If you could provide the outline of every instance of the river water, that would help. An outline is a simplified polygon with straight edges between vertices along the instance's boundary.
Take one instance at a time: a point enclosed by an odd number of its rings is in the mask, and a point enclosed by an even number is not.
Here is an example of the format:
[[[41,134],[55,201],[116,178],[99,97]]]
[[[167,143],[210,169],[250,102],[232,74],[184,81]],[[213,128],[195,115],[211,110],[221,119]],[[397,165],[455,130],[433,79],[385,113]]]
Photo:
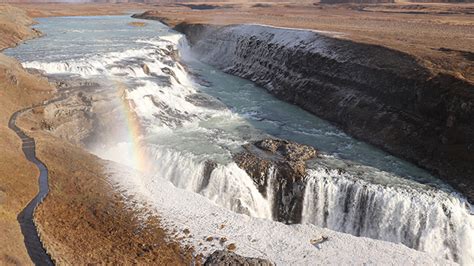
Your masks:
[[[350,137],[330,124],[297,107],[278,100],[250,82],[224,73],[200,62],[190,53],[182,36],[156,21],[146,21],[146,27],[135,27],[127,24],[135,20],[125,16],[105,16],[101,17],[63,17],[38,19],[37,28],[47,35],[4,52],[19,59],[25,67],[39,69],[49,75],[64,74],[97,82],[108,91],[116,91],[115,98],[105,98],[101,102],[110,102],[110,112],[96,116],[101,120],[96,130],[100,133],[86,143],[89,150],[102,158],[112,160],[152,174],[152,178],[142,181],[148,186],[158,185],[155,179],[168,179],[176,186],[207,197],[216,204],[237,212],[268,219],[272,217],[272,201],[260,194],[250,177],[232,161],[232,154],[241,150],[241,145],[270,136],[292,140],[313,146],[321,152],[321,157],[309,163],[303,210],[303,221],[342,232],[395,242],[467,265],[474,263],[474,219],[471,206],[451,187],[413,165]],[[209,161],[217,163],[207,182],[203,177]],[[183,61],[178,63],[174,49],[181,51]]]

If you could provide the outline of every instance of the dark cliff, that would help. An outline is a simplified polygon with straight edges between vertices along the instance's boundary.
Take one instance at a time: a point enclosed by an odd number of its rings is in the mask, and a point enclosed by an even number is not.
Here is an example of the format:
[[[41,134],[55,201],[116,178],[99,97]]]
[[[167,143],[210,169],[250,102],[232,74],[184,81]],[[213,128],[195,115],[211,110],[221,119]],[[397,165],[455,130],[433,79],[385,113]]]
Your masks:
[[[353,136],[375,145],[395,155],[406,159],[443,178],[473,201],[474,197],[474,85],[446,74],[434,75],[413,57],[404,53],[379,46],[358,43],[315,32],[283,29],[254,25],[240,25],[220,27],[195,24],[179,24],[175,29],[185,34],[189,39],[194,51],[204,61],[232,74],[254,81],[282,100],[295,104],[320,117],[332,122]]]
[[[317,154],[316,150],[312,147],[285,140],[273,139],[265,139],[251,144],[244,145],[245,151],[234,155],[234,160],[240,168],[244,169],[253,180],[259,190],[272,204],[272,211],[273,219],[282,222],[289,223],[301,223],[303,208],[304,195],[306,184],[306,161],[314,158]]]

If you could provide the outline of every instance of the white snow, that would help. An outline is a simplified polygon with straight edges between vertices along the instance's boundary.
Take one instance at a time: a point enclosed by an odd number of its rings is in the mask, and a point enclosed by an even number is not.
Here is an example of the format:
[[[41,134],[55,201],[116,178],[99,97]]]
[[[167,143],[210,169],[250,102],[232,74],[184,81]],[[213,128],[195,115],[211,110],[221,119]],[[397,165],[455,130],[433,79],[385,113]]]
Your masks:
[[[338,38],[342,38],[347,36],[349,34],[345,33],[332,31],[328,31],[309,29],[296,28],[288,27],[276,26],[263,24],[253,23],[244,24],[244,25],[255,26],[270,28],[287,30],[294,31],[311,32],[321,34],[332,37]]]
[[[222,27],[210,32],[206,37],[198,41],[193,47],[193,51],[199,55],[200,60],[211,64],[220,68],[225,68],[243,59],[238,56],[239,46],[243,45],[247,45],[254,40],[259,40],[266,44],[273,44],[281,47],[302,49],[317,54],[342,62],[346,61],[353,55],[351,50],[346,52],[340,50],[335,52],[332,38],[336,37],[341,39],[343,35],[333,32],[325,32],[313,30],[295,29],[255,24],[240,24]]]

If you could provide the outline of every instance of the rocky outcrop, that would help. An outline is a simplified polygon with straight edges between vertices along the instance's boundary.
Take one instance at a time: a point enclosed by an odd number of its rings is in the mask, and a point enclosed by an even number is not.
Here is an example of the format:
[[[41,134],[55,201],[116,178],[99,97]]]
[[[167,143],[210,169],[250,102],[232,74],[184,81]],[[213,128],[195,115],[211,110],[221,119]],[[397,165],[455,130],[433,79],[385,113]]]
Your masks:
[[[264,259],[256,258],[249,258],[241,256],[232,252],[221,250],[217,250],[212,253],[205,261],[204,265],[209,266],[213,266],[217,265],[221,266],[226,265],[232,265],[265,266],[269,266],[273,264],[269,261]]]
[[[234,160],[240,168],[244,169],[253,180],[259,191],[272,202],[273,209],[272,210],[273,219],[287,223],[297,223],[301,222],[302,209],[305,187],[306,161],[316,156],[316,150],[312,147],[285,140],[273,139],[265,139],[251,144],[243,145],[244,151],[234,155]]]
[[[198,41],[203,39],[203,36],[207,36],[208,35],[219,28],[218,26],[203,24],[194,24],[180,23],[174,27],[175,30],[181,32],[186,35],[188,42],[192,45],[196,44]],[[153,18],[148,17],[146,18],[149,19],[155,19],[152,17]]]
[[[81,144],[84,140],[90,136],[94,128],[94,119],[92,111],[92,107],[91,98],[81,93],[75,95],[71,95],[68,99],[53,104],[47,105],[44,109],[44,118],[41,122],[41,129],[49,131],[56,136],[67,140],[76,144]]]
[[[239,25],[220,27],[201,25],[179,24],[176,29],[186,34],[190,40],[193,50],[206,62],[232,74],[254,81],[282,100],[295,104],[320,117],[332,122],[353,136],[375,145],[395,155],[408,160],[442,177],[469,198],[474,201],[474,95],[474,87],[471,83],[443,73],[435,75],[417,61],[414,57],[404,53],[375,45],[363,44],[337,38],[330,33],[321,33],[299,30],[293,30],[254,25]]]

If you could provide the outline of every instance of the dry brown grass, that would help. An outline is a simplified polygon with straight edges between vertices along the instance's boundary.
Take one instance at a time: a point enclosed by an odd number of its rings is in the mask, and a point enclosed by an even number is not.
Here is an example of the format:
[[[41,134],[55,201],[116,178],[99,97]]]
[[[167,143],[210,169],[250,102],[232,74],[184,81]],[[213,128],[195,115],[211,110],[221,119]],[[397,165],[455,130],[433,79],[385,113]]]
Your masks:
[[[8,47],[14,46],[23,40],[35,37],[39,35],[39,33],[31,29],[29,26],[34,23],[32,19],[26,15],[26,12],[18,8],[7,5],[0,5],[0,51]]]
[[[134,3],[129,4],[125,3],[121,4],[99,3],[84,3],[80,4],[54,3],[24,3],[22,4],[11,4],[26,11],[27,15],[34,18],[43,17],[72,16],[87,16],[110,15],[117,15],[128,14],[131,12],[138,12],[146,10],[146,4]]]
[[[49,97],[48,90],[52,89],[45,80],[34,76],[26,72],[17,61],[0,54],[0,155],[0,244],[0,264],[12,265],[19,264],[31,264],[24,245],[23,239],[17,219],[18,214],[37,192],[37,179],[38,172],[35,166],[28,162],[24,157],[21,150],[21,142],[14,132],[8,128],[8,121],[12,113],[17,110]],[[25,39],[37,36],[28,26],[34,22],[20,9],[8,6],[0,6],[0,50],[12,46]]]

